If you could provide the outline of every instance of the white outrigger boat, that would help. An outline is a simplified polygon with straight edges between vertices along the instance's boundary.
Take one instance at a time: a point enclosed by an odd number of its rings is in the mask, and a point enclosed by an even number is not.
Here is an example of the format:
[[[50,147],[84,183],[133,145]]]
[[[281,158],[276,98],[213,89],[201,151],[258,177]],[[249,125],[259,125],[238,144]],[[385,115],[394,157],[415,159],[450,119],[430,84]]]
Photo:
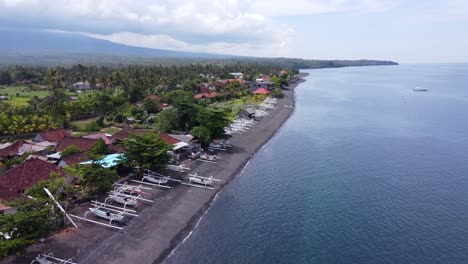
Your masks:
[[[213,182],[212,177],[212,176],[208,178],[201,177],[189,176],[189,183],[195,183],[203,185],[212,185]]]
[[[154,183],[160,185],[166,184],[169,182],[170,178],[170,177],[154,172],[150,170],[146,170],[144,174],[143,175],[143,181],[146,180],[152,183]]]
[[[103,210],[99,209],[101,208],[99,207],[95,208],[89,208],[89,210],[85,215],[85,219],[88,212],[91,212],[98,217],[108,220],[110,225],[113,222],[111,221],[122,222],[124,218],[122,211],[121,213],[113,213]]]
[[[202,160],[214,162],[216,162],[217,157],[215,156],[217,155],[209,155],[205,153],[201,155],[200,158]]]
[[[168,183],[169,179],[168,177],[164,177],[154,176],[147,175],[143,177],[143,180],[147,180],[148,181],[159,185],[166,184]]]
[[[110,199],[125,206],[136,206],[137,203],[135,199],[119,193],[116,192],[110,195],[109,195],[108,199]]]
[[[196,173],[194,174],[188,174],[189,178],[189,183],[191,184],[192,182],[195,183],[207,186],[208,185],[212,185],[214,181],[220,182],[222,180],[216,179],[214,179],[213,176],[208,177],[204,177],[199,175]]]
[[[77,264],[70,259],[66,260],[54,257],[52,253],[48,253],[50,254],[40,254],[30,263],[32,264],[36,263],[43,264]]]
[[[129,185],[126,183],[122,185],[118,185],[118,187],[113,190],[116,192],[121,192],[132,195],[142,195],[146,193],[142,190],[144,187],[132,185]]]

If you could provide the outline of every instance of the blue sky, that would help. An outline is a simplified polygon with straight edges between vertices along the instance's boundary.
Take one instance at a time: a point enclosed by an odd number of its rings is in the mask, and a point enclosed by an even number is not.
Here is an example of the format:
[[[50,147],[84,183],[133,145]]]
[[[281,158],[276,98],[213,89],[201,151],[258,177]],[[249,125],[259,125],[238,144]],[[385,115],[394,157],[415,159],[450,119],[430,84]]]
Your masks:
[[[190,51],[244,55],[296,57],[315,59],[389,59],[404,63],[421,62],[468,62],[468,0],[412,0],[290,0],[286,1],[268,0],[141,0],[83,0],[79,1],[41,0],[0,0],[0,25],[5,28],[44,30],[75,33],[135,46]]]

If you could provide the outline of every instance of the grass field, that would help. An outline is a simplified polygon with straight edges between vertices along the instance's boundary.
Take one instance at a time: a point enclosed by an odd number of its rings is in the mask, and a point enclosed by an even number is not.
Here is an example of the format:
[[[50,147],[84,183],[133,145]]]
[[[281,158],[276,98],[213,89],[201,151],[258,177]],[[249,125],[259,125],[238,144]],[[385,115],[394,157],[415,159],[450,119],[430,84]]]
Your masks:
[[[8,86],[0,88],[0,95],[4,95],[8,96],[7,102],[13,105],[27,105],[29,100],[36,96],[39,98],[43,98],[49,95],[49,91],[27,91],[27,86]],[[93,90],[88,91],[81,94],[77,94],[74,92],[66,92],[67,95],[71,96],[75,96],[82,97],[93,93]],[[121,91],[117,87],[115,94],[117,94]]]

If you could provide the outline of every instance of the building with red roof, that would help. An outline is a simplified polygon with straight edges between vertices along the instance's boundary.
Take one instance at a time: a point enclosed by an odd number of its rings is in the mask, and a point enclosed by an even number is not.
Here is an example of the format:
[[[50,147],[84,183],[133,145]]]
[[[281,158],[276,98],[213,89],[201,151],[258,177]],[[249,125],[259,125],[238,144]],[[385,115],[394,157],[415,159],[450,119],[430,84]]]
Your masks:
[[[211,92],[213,93],[208,93],[196,94],[194,97],[194,99],[199,99],[197,100],[206,99],[210,99],[215,97],[219,95],[218,94],[217,92]]]
[[[254,94],[270,94],[270,90],[269,92],[267,89],[260,87],[262,88],[259,88],[252,93]]]
[[[80,151],[81,152],[85,152],[91,150],[93,146],[97,143],[98,139],[91,139],[72,137],[64,137],[57,146],[55,150],[58,152],[60,152],[73,145],[77,147]]]
[[[27,198],[22,193],[18,192],[6,187],[2,186],[0,186],[0,202],[7,202],[11,201],[15,199],[22,198]]]
[[[0,149],[0,160],[8,159],[9,158],[16,157],[20,151],[21,147],[24,145],[25,141],[21,139],[14,143],[2,149]]]
[[[0,186],[7,188],[11,191],[19,193],[23,193],[27,189],[34,185],[41,180],[48,179],[51,172],[64,173],[58,166],[47,162],[40,159],[33,158],[23,162],[23,163],[12,169],[6,172],[0,176]]]
[[[90,135],[82,136],[82,138],[89,139],[100,139],[104,140],[105,144],[107,145],[111,144],[111,140],[105,134],[101,132],[97,133],[91,134]]]
[[[159,135],[166,143],[170,145],[174,145],[180,142],[180,141],[174,138],[163,132],[160,132]]]
[[[60,142],[64,137],[71,136],[71,134],[66,130],[62,128],[58,128],[60,129],[57,129],[41,132],[36,135],[33,140],[33,141],[40,142],[44,141],[55,142]]]
[[[80,153],[75,153],[62,158],[59,162],[58,165],[60,167],[64,167],[76,164],[89,160],[89,159],[86,153],[82,152],[78,152]]]
[[[164,103],[161,102],[162,98],[160,97],[162,96],[151,94],[146,97],[147,98],[148,98],[154,101],[156,104],[158,108],[158,109],[162,110],[168,108],[169,106],[168,104]]]

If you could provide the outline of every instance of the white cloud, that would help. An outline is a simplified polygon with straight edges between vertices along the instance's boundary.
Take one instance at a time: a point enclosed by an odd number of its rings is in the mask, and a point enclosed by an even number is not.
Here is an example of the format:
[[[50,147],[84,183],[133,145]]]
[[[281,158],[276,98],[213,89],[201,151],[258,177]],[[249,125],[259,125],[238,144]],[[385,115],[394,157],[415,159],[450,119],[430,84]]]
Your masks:
[[[244,43],[232,43],[224,41],[217,41],[199,44],[191,44],[191,43],[176,39],[168,35],[158,34],[145,35],[131,32],[121,32],[109,34],[99,34],[83,32],[79,32],[79,34],[99,39],[107,40],[112,42],[134,46],[150,48],[155,48],[172,50],[192,52],[238,55],[259,56],[287,56],[290,52],[287,39],[283,40],[273,41],[269,43],[260,42],[256,43],[242,42]],[[52,31],[61,32],[57,30],[50,30]]]
[[[156,1],[146,0],[92,0],[70,1],[46,0],[0,0],[0,17],[13,19],[30,20],[34,23],[38,21],[48,28],[56,28],[68,31],[86,31],[89,36],[140,47],[167,48],[181,50],[226,53],[243,55],[284,56],[295,34],[293,29],[275,21],[275,16],[302,15],[335,12],[353,11],[374,12],[390,8],[395,1],[387,0],[292,0],[286,1],[252,0],[163,0]]]

